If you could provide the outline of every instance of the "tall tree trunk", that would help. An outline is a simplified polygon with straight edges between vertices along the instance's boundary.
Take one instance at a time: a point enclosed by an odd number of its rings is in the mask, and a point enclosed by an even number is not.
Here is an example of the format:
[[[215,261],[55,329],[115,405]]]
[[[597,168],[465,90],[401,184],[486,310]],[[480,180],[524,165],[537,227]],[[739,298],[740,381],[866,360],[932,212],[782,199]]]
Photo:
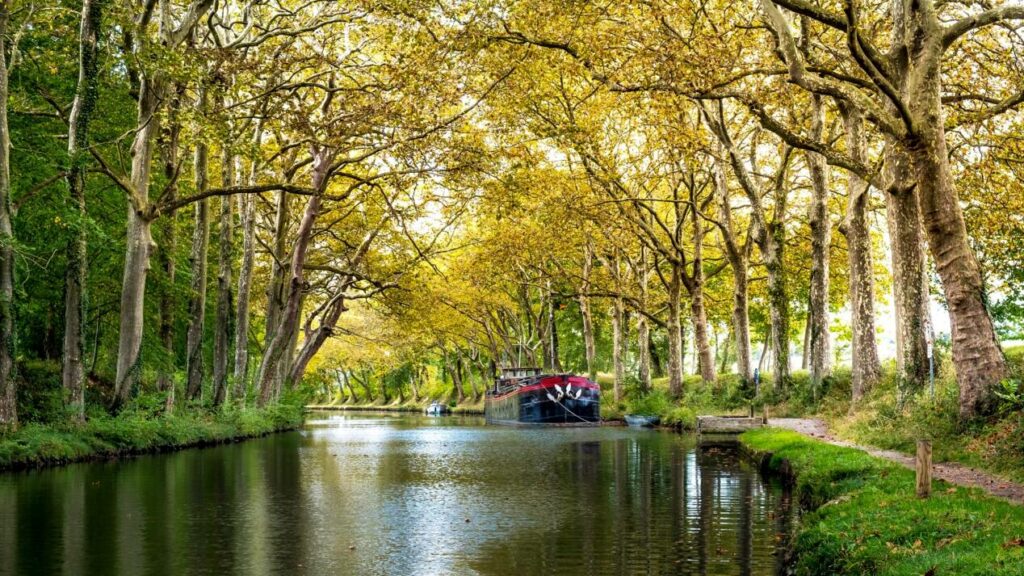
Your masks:
[[[651,360],[650,337],[650,327],[647,317],[642,314],[637,314],[637,337],[639,360],[638,373],[640,389],[641,393],[647,393],[651,388]]]
[[[719,371],[722,373],[726,372],[728,364],[729,357],[731,353],[730,345],[730,341],[728,332],[727,331],[723,349],[721,355]],[[716,350],[718,345],[716,337]]]
[[[874,271],[870,232],[868,220],[870,190],[866,182],[850,172],[847,181],[847,212],[840,229],[847,242],[852,336],[852,399],[855,404],[873,387],[880,377],[881,372],[875,333]],[[860,162],[867,162],[867,146],[863,131],[863,119],[859,111],[844,106],[842,111],[847,149],[851,157]]]
[[[831,352],[829,328],[829,280],[831,229],[828,207],[830,194],[829,169],[824,157],[815,153],[806,153],[812,187],[812,195],[809,218],[811,233],[811,254],[810,299],[808,326],[811,387],[815,398],[823,380],[831,372]],[[811,138],[819,142],[823,137],[824,112],[821,97],[816,95],[812,97],[813,104]]]
[[[410,389],[412,393],[412,400],[417,403],[420,401],[419,382],[419,366],[412,365],[409,381]]]
[[[697,289],[690,297],[691,321],[694,327],[694,340],[695,354],[698,364],[698,370],[704,383],[713,383],[716,379],[716,372],[714,358],[714,351],[710,341],[707,317],[703,299],[703,289]]]
[[[98,93],[98,79],[97,46],[103,0],[83,0],[79,41],[79,74],[75,97],[69,117],[68,146],[68,172],[66,177],[70,198],[77,213],[74,234],[68,245],[65,291],[65,327],[63,349],[62,382],[68,407],[72,410],[75,420],[84,419],[84,366],[83,362],[86,270],[86,246],[85,163],[87,155],[89,123],[96,104]]]
[[[673,398],[679,398],[683,391],[683,367],[684,355],[683,336],[681,322],[681,290],[680,272],[677,266],[673,265],[670,272],[671,276],[669,280],[668,291],[668,320],[667,325],[669,345],[668,358],[669,388],[669,395]]]
[[[122,286],[120,322],[119,348],[122,352],[118,354],[114,409],[120,407],[131,398],[135,391],[141,371],[141,360],[140,355],[143,333],[145,291],[146,279],[150,266],[149,258],[152,245],[151,226],[152,222],[147,218],[138,214],[136,210],[128,208],[127,251]]]
[[[900,96],[913,125],[901,142],[902,148],[909,158],[916,181],[921,217],[931,253],[941,280],[952,326],[952,349],[959,387],[959,413],[964,420],[989,413],[995,408],[994,387],[1007,375],[1006,364],[988,311],[984,286],[979,266],[969,242],[956,187],[949,165],[941,97],[941,72],[948,28],[939,18],[937,9],[931,0],[918,2],[893,2],[895,71],[900,80]]]
[[[14,241],[11,216],[10,164],[9,160],[10,140],[8,122],[8,99],[7,32],[10,15],[8,3],[4,1],[0,6],[0,430],[17,428],[18,423],[16,389],[14,377],[14,363],[15,337],[13,313],[14,258],[13,247]]]
[[[215,320],[213,362],[213,404],[217,406],[222,404],[227,396],[230,348],[233,339],[232,328],[232,278],[234,222],[233,213],[233,198],[224,195],[220,200],[221,207],[219,226],[219,248],[217,290],[217,302]],[[222,160],[222,185],[226,187],[233,186],[235,164],[233,155],[225,149]]]
[[[753,377],[749,320],[748,287],[748,259],[746,247],[739,244],[732,219],[732,209],[725,172],[721,164],[722,160],[716,159],[714,163],[714,173],[716,189],[718,196],[723,239],[733,278],[732,311],[732,320],[737,359],[737,372],[744,382],[750,381]]]
[[[925,101],[935,101],[930,107],[932,124],[926,131],[922,147],[912,149],[912,159],[917,174],[920,204],[931,251],[943,288],[951,319],[953,357],[960,389],[959,398],[960,415],[963,420],[990,413],[995,409],[994,387],[1006,376],[1006,363],[987,308],[986,296],[980,270],[969,242],[961,208],[949,166],[939,102],[939,92],[936,79],[934,98],[928,94]]]
[[[353,402],[358,402],[358,396],[349,376],[348,372],[343,372],[344,376],[344,382],[347,387],[349,391],[349,395]]]
[[[189,315],[186,339],[186,400],[195,400],[201,396],[204,373],[204,363],[203,346],[205,327],[207,287],[207,260],[209,237],[209,199],[203,199],[195,204],[195,218],[190,256],[191,277],[189,305]],[[198,193],[205,191],[208,185],[208,149],[205,140],[199,139],[196,143],[194,155],[194,169],[195,187]],[[199,110],[205,109],[205,91],[201,89],[199,100]]]
[[[142,79],[139,94],[137,124],[138,128],[132,146],[132,163],[130,181],[133,197],[129,200],[126,240],[126,252],[120,305],[119,338],[115,383],[114,409],[120,407],[133,395],[140,373],[140,356],[144,324],[144,308],[146,279],[150,265],[150,252],[152,247],[151,218],[147,210],[154,137],[159,132],[160,124],[158,112],[163,93],[162,82],[153,76],[147,76]]]
[[[265,329],[264,346],[268,346],[273,340],[280,323],[287,297],[287,285],[285,281],[286,269],[287,248],[286,244],[288,224],[290,217],[290,207],[288,195],[283,191],[279,191],[277,198],[276,212],[274,228],[274,243],[272,249],[271,275],[267,285],[266,293],[267,297],[267,309],[265,323]]]
[[[551,366],[554,372],[559,373],[563,371],[559,356],[559,345],[554,294],[551,289],[550,280],[548,280],[547,285],[548,319],[548,326],[547,331],[549,335],[549,342],[551,361]]]
[[[159,303],[160,317],[159,336],[164,349],[165,358],[157,380],[158,389],[165,393],[165,412],[169,413],[173,412],[176,399],[174,374],[176,366],[175,341],[175,293],[174,286],[177,270],[175,254],[177,247],[177,216],[175,211],[165,217],[162,233],[162,242],[157,252],[159,266],[164,272],[164,284]],[[180,127],[177,114],[184,86],[178,85],[171,105],[170,122],[164,134],[161,147],[163,163],[164,176],[167,181],[166,195],[169,201],[177,198],[178,189],[177,182]]]
[[[665,376],[665,373],[662,359],[653,340],[654,329],[649,329],[649,335],[648,348],[651,361],[652,375],[653,377],[658,378]]]
[[[803,340],[801,366],[801,370],[806,370],[809,368],[810,348],[810,330],[811,326],[810,319],[810,314],[808,314],[808,318],[805,322],[805,329],[803,335]],[[808,310],[810,307],[810,303],[808,300]]]
[[[234,397],[244,403],[247,388],[248,368],[248,350],[249,312],[252,278],[255,256],[255,198],[250,193],[240,196],[240,209],[242,233],[243,237],[242,252],[237,291],[235,353],[234,362]],[[257,161],[253,159],[247,184],[252,185],[256,183]],[[260,141],[259,133],[256,137],[257,147]]]
[[[323,190],[328,171],[334,154],[326,150],[315,150],[312,181],[315,192],[308,200],[300,223],[292,256],[287,298],[279,326],[274,332],[274,337],[267,345],[256,379],[260,390],[259,405],[265,405],[279,393],[282,378],[281,367],[290,367],[291,355],[297,335],[298,325],[303,297],[304,269],[308,250],[312,237],[313,227],[321,209]]]
[[[455,362],[448,365],[448,370],[452,378],[454,390],[456,394],[457,402],[461,404],[465,399],[465,395],[462,378],[462,357],[461,352],[457,348],[454,354],[455,358]],[[446,362],[450,362],[450,357],[445,351],[445,356]]]
[[[593,323],[589,297],[590,286],[590,275],[592,267],[593,255],[589,243],[585,249],[583,268],[583,279],[581,287],[581,293],[578,300],[581,312],[585,354],[588,376],[591,381],[596,381],[597,377],[595,345]]]
[[[626,343],[624,334],[625,330],[625,313],[623,301],[621,297],[615,297],[613,301],[612,319],[613,337],[613,371],[614,375],[613,390],[613,398],[616,403],[620,402],[623,396],[624,378],[625,347]]]
[[[924,246],[924,233],[921,226],[921,215],[918,200],[918,187],[911,168],[909,158],[894,143],[886,147],[885,165],[890,187],[886,194],[887,219],[890,237],[897,336],[897,369],[902,385],[916,391],[928,381],[927,347],[925,329],[925,319],[929,313]]]
[[[699,365],[700,374],[704,383],[714,383],[716,379],[714,356],[710,342],[706,308],[704,302],[704,289],[705,281],[703,267],[703,241],[705,233],[703,218],[698,214],[696,197],[691,193],[690,201],[693,208],[690,212],[693,237],[692,274],[687,285],[690,297],[692,322],[694,326],[695,347]]]
[[[774,359],[773,368],[774,388],[779,391],[785,390],[790,373],[789,354],[790,349],[788,296],[785,284],[785,272],[782,259],[783,248],[779,242],[772,240],[769,244],[768,253],[763,255],[768,278],[769,315],[771,327],[770,337],[771,343],[771,355]]]
[[[649,320],[642,312],[638,311],[637,316],[637,337],[639,358],[638,363],[638,370],[639,384],[641,393],[646,393],[651,390],[651,340]],[[640,255],[638,277],[640,288],[640,300],[642,306],[646,306],[649,280],[651,273],[646,249],[642,247]]]

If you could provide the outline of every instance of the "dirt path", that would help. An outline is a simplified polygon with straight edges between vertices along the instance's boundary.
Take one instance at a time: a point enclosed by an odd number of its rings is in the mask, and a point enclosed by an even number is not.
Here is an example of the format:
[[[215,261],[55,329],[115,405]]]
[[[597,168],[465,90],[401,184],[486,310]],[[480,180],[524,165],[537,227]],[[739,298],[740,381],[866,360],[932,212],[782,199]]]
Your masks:
[[[956,463],[941,463],[933,465],[933,477],[958,485],[980,488],[994,496],[1002,498],[1018,505],[1024,505],[1024,485],[1008,481],[986,472]],[[813,438],[821,440],[835,445],[860,449],[872,455],[898,463],[910,469],[914,469],[914,457],[895,451],[862,446],[836,438],[829,433],[826,423],[819,419],[783,418],[771,418],[768,425],[792,430]]]

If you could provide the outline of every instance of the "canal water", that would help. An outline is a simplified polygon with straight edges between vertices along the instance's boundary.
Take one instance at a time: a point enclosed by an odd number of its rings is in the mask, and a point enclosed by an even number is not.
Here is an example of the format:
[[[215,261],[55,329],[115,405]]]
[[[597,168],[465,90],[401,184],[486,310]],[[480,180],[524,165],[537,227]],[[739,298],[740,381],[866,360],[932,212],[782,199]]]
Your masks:
[[[485,426],[481,418],[341,413],[314,413],[303,430],[237,444],[113,462],[83,464],[38,471],[0,474],[0,574],[137,575],[153,574],[468,575],[617,575],[650,574],[768,575],[777,574],[791,509],[785,491],[727,448],[697,448],[692,437],[663,432],[611,427],[572,429],[525,429]]]

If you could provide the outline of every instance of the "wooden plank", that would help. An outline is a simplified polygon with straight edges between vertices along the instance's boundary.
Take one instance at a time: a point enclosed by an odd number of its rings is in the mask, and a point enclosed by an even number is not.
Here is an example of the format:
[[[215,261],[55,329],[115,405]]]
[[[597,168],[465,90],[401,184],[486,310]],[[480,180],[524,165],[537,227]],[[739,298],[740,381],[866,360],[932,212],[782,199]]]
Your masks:
[[[919,498],[929,498],[931,491],[932,457],[932,449],[931,442],[926,440],[919,440],[917,443],[916,464],[916,493]]]
[[[737,434],[763,426],[761,418],[739,417],[705,416],[698,416],[697,421],[697,430],[702,434]]]

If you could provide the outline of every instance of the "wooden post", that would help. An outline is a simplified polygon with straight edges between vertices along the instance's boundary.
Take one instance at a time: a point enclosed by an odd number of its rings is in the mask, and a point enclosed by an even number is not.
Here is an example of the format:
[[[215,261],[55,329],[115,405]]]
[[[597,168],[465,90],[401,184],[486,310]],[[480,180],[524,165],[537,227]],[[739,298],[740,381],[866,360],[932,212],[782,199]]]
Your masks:
[[[769,408],[767,404],[766,403],[763,407],[763,423],[766,427],[767,426],[769,422]]]
[[[918,498],[926,498],[930,496],[931,490],[932,458],[932,450],[931,441],[925,440],[920,440],[917,442],[916,465],[916,493]]]

